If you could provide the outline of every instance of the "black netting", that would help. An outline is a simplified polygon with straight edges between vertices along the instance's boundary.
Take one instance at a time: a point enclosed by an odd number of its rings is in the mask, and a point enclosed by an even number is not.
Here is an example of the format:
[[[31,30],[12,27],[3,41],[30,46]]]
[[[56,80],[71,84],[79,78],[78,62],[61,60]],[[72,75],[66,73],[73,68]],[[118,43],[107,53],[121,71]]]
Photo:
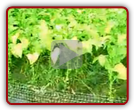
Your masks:
[[[95,96],[92,94],[76,93],[75,94],[64,92],[57,92],[47,91],[44,89],[34,88],[30,86],[17,84],[11,84],[13,85],[8,85],[8,99],[10,103],[124,103],[126,100],[126,98],[121,98],[119,97],[115,99],[116,98],[110,99],[109,97],[105,96]]]

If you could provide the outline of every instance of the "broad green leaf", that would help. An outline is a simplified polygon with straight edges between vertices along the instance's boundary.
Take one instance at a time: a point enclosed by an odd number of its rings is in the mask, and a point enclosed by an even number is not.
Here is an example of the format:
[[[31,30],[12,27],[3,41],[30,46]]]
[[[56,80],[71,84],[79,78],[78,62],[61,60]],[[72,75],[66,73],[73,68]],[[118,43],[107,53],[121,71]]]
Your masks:
[[[87,40],[89,41],[82,41],[83,54],[87,52],[90,53],[92,53],[92,44],[91,40]]]
[[[99,35],[96,28],[88,26],[88,27],[86,28],[90,30],[88,31],[90,35],[91,35],[93,39],[99,39]]]
[[[92,63],[94,64],[98,59],[98,57],[96,57],[94,58]]]
[[[77,25],[77,21],[75,19],[71,14],[68,18],[68,19],[70,22],[71,23],[67,26],[69,27],[73,27]]]
[[[63,40],[63,36],[61,35],[55,35],[55,40]]]
[[[50,38],[50,33],[51,33],[48,29],[46,22],[43,20],[42,19],[40,26],[40,33],[39,37],[41,41],[41,45],[45,47],[46,49],[51,50],[51,42],[53,41],[51,37]]]
[[[127,78],[127,71],[125,66],[121,63],[120,63],[116,65],[115,64],[114,71],[118,72],[118,78],[121,79],[126,80]]]
[[[108,34],[109,34],[114,25],[114,22],[110,21],[109,23],[108,21],[106,28],[105,29],[105,33]]]
[[[77,9],[77,12],[80,14],[84,11],[80,9]]]
[[[119,34],[118,37],[118,42],[117,40],[118,44],[124,44],[122,43],[126,44],[126,38],[127,38],[126,34]]]
[[[100,37],[100,43],[103,44],[104,44],[108,41],[109,41],[111,36],[103,36],[105,37]]]
[[[36,53],[28,54],[26,55],[31,65],[36,62],[39,56],[39,53],[35,52]]]
[[[104,36],[106,37],[101,37],[94,39],[96,38],[92,39],[89,39],[92,41],[90,41],[92,44],[93,45],[96,47],[96,50],[101,47],[102,47],[102,45],[106,43],[109,39],[109,36]]]
[[[46,22],[43,20],[41,20],[40,23],[40,28],[39,26],[41,33],[40,31],[40,35],[41,39],[45,39],[48,33],[48,28]]]
[[[73,40],[77,40],[77,37],[75,36],[71,39]]]
[[[43,48],[41,44],[39,44],[39,41],[34,41],[33,45],[32,43],[33,47],[31,50],[32,52],[37,51],[35,52],[40,53],[44,50],[41,49]]]
[[[16,35],[11,36],[11,40],[13,44],[16,44],[16,42],[19,36],[19,33],[14,34]]]
[[[22,43],[17,43],[19,44],[13,44],[11,48],[11,52],[14,56],[18,58],[19,56],[21,59],[22,55],[23,49]]]
[[[29,44],[29,43],[28,39],[24,38],[21,39],[22,47],[23,49],[27,49]]]
[[[96,49],[97,51],[99,47],[102,47],[102,44],[100,40],[98,39],[91,39],[92,46],[93,45],[94,45]]]
[[[104,55],[99,55],[98,58],[98,60],[101,66],[104,66],[106,61],[106,56]]]

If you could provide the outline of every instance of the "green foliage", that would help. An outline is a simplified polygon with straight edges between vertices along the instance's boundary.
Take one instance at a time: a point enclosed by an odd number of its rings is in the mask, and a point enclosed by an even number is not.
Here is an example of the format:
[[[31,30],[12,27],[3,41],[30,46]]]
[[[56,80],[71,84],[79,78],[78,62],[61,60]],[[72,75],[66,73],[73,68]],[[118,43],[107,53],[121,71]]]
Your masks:
[[[25,83],[36,85],[47,85],[48,90],[59,90],[63,91],[67,90],[72,92],[90,92],[94,94],[99,94],[100,91],[103,94],[109,94],[110,98],[115,95],[116,87],[113,87],[115,81],[120,80],[127,80],[126,76],[126,65],[122,62],[126,57],[126,25],[126,10],[122,9],[27,9],[23,9],[13,8],[8,11],[8,66],[9,70],[8,73],[10,77],[9,79],[13,81],[17,69],[17,74],[21,74],[27,79]],[[65,40],[68,39],[74,39],[82,42],[83,46],[83,56],[85,56],[84,63],[80,69],[76,70],[67,70],[53,69],[50,64],[51,60],[50,61],[51,42],[54,40]],[[117,66],[118,64],[125,65],[120,67]],[[123,68],[123,72],[119,68]],[[106,87],[103,91],[102,87]],[[23,58],[25,60],[19,60]],[[120,83],[120,81],[116,84]]]

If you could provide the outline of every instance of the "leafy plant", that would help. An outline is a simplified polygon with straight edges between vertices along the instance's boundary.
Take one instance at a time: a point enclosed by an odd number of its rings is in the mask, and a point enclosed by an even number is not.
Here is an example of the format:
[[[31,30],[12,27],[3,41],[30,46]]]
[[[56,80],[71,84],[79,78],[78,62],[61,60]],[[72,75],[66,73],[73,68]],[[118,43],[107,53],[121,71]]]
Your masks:
[[[127,81],[126,64],[122,61],[126,62],[127,52],[126,50],[127,46],[126,41],[127,37],[126,32],[126,25],[127,13],[125,9],[29,9],[13,8],[8,10],[8,67],[10,72],[8,72],[10,81],[15,79],[11,75],[15,73],[15,69],[19,70],[18,72],[25,75],[28,78],[27,83],[29,84],[46,86],[47,90],[56,90],[76,92],[89,92],[95,94],[99,94],[97,90],[107,95],[108,93],[111,100],[115,96],[116,87],[114,87],[115,82],[120,82],[119,80]],[[83,46],[83,49],[84,63],[80,69],[76,70],[71,69],[65,70],[61,70],[52,68],[50,62],[51,62],[50,57],[51,47],[51,43],[55,40],[78,40],[78,43],[81,42]],[[77,49],[72,46],[72,47],[68,44],[69,47],[74,51]],[[109,87],[104,90],[100,89],[104,86]],[[23,60],[19,59],[25,59]]]

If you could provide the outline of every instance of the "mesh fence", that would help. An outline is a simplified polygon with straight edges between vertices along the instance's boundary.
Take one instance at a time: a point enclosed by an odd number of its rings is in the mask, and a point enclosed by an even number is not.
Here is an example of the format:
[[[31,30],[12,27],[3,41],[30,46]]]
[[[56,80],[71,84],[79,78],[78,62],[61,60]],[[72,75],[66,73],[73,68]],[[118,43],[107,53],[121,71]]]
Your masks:
[[[8,85],[8,99],[10,103],[124,103],[126,100],[126,98],[120,98],[120,97],[112,99],[108,99],[110,98],[106,96],[95,96],[92,94],[78,93],[72,94],[74,93],[62,92],[56,92],[48,91],[35,88],[37,89],[34,89],[30,87],[30,86],[18,84],[11,84],[13,85]]]

